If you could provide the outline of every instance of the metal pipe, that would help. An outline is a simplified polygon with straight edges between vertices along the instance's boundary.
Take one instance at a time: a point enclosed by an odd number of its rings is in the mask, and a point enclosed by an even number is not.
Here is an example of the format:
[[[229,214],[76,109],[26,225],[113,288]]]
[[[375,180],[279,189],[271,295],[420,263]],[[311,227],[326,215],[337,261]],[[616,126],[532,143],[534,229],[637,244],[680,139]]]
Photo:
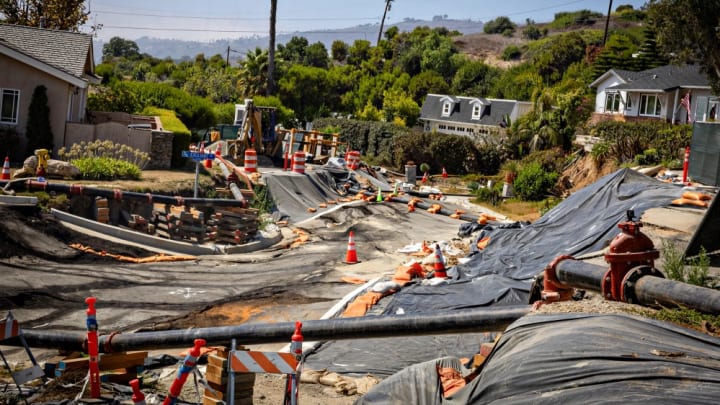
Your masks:
[[[205,205],[246,207],[246,202],[232,199],[192,198],[186,198],[179,196],[170,196],[147,193],[143,193],[124,191],[117,189],[112,190],[87,187],[77,184],[70,184],[43,182],[29,180],[21,183],[13,183],[12,189],[23,187],[29,190],[36,189],[47,191],[66,193],[73,195],[84,195],[104,197],[109,199],[120,200],[125,198],[132,199],[145,200],[151,202],[176,205],[197,206]]]
[[[514,306],[510,307],[486,308],[449,314],[402,316],[380,316],[303,321],[303,337],[309,341],[318,341],[423,335],[447,334],[498,331],[503,330],[513,322],[530,312],[531,306]],[[132,350],[139,350],[186,347],[196,339],[205,339],[208,345],[229,345],[233,338],[243,345],[252,344],[286,342],[295,330],[295,322],[283,322],[277,323],[247,324],[232,326],[105,335],[100,337],[99,346],[102,352],[118,352]],[[22,331],[28,343],[32,347],[80,351],[84,350],[85,338],[82,334],[73,332],[45,331],[31,329]],[[3,344],[16,345],[11,339]]]

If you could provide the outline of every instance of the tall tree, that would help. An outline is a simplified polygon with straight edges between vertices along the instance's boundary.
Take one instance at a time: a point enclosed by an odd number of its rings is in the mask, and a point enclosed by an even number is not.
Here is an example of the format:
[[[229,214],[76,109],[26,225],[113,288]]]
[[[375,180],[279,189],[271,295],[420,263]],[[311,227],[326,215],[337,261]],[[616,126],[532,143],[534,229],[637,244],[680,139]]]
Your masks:
[[[277,9],[277,0],[270,0],[271,4],[270,13],[270,21],[269,34],[270,38],[268,54],[268,78],[267,95],[273,95],[275,90],[274,76],[275,68],[275,51],[276,31]]]
[[[674,63],[695,62],[702,66],[716,95],[720,93],[720,46],[718,46],[720,35],[718,28],[720,20],[720,0],[652,0],[648,6],[648,17],[652,22],[657,33],[658,45],[669,55]]]
[[[43,85],[39,85],[34,89],[28,111],[28,118],[26,128],[27,145],[26,146],[26,155],[32,155],[36,149],[44,149],[53,150],[53,139],[52,128],[50,122],[50,110],[48,105],[47,88]]]
[[[385,0],[385,6],[383,16],[382,18],[377,40],[376,46],[378,45],[381,39],[383,30],[384,28],[384,24],[387,13],[391,8],[391,4],[393,0]]]
[[[78,31],[80,26],[87,21],[89,13],[85,9],[84,0],[0,0],[0,12],[3,16],[5,23],[36,27],[40,27],[42,23],[44,28],[71,31]]]

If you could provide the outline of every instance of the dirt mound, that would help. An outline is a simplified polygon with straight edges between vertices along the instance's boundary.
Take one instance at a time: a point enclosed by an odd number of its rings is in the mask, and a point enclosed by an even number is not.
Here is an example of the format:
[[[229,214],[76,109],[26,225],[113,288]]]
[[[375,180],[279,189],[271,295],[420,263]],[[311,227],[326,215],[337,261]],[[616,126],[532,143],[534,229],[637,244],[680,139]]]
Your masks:
[[[599,165],[591,155],[586,154],[579,157],[563,171],[558,182],[558,187],[562,195],[566,196],[575,192],[595,182],[600,178],[616,171],[620,167],[613,161],[607,161]]]

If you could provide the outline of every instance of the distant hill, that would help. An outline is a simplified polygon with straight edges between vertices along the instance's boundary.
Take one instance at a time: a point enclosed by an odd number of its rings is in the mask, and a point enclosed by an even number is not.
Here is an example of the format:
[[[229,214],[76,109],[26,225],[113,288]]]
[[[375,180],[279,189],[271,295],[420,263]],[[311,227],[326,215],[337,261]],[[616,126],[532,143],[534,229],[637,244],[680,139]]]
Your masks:
[[[141,53],[146,53],[161,59],[169,57],[176,61],[190,59],[201,53],[208,57],[216,54],[227,55],[228,45],[233,52],[230,52],[230,58],[233,63],[242,57],[244,53],[257,47],[264,49],[268,47],[269,40],[268,36],[254,36],[208,42],[189,41],[143,37],[135,40]],[[379,24],[366,24],[342,29],[309,31],[278,35],[276,41],[279,45],[287,42],[294,36],[301,36],[307,38],[309,43],[322,42],[329,51],[333,41],[340,40],[350,44],[359,39],[369,41],[375,46],[379,29]],[[427,26],[431,28],[444,27],[450,30],[456,30],[466,35],[483,31],[483,23],[479,21],[449,19],[439,16],[430,21],[405,18],[401,23],[393,24],[386,27],[397,26],[400,31],[410,31],[419,26]],[[101,61],[103,41],[94,41],[94,52],[97,64]]]

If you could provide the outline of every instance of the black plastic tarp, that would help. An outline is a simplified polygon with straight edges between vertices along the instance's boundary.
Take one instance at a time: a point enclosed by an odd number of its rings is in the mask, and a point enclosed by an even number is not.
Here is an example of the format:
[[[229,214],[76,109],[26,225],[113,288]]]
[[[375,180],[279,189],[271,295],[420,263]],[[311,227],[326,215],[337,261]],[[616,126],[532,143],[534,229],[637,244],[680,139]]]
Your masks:
[[[378,338],[332,341],[324,344],[314,353],[306,359],[306,366],[310,369],[326,369],[344,374],[361,376],[368,373],[378,377],[387,377],[406,367],[438,357],[449,356],[472,358],[479,350],[481,344],[493,342],[495,338],[496,333],[474,333],[472,334],[454,334],[431,336],[411,336],[392,338]]]
[[[528,283],[518,281],[495,275],[488,275],[469,280],[464,280],[450,284],[430,285],[410,285],[393,295],[383,314],[421,314],[430,313],[434,314],[446,311],[463,310],[494,305],[522,305],[528,303]]]
[[[308,208],[317,208],[320,203],[326,203],[330,200],[335,200],[340,196],[336,183],[349,176],[348,171],[332,171],[322,168],[318,168],[302,174],[290,172],[279,172],[266,176],[265,181],[275,206],[274,214],[278,220],[285,219],[296,223],[311,217],[316,214],[308,212]]]
[[[604,249],[619,231],[617,225],[626,218],[626,211],[632,209],[638,217],[647,209],[669,205],[671,201],[681,195],[683,189],[646,176],[629,169],[621,169],[576,192],[532,224],[516,229],[483,229],[482,236],[490,236],[490,241],[485,249],[473,255],[468,263],[454,267],[449,274],[455,278],[472,278],[487,274],[497,274],[517,280],[530,280],[557,256],[562,254],[577,255]]]
[[[442,389],[438,382],[436,367],[441,360],[443,366],[453,365],[465,375],[463,368],[445,358],[415,365],[384,380],[355,404],[545,404],[632,403],[717,404],[720,397],[720,339],[668,323],[628,315],[568,314],[524,316],[508,327],[484,365],[481,374],[448,399],[442,399]]]

